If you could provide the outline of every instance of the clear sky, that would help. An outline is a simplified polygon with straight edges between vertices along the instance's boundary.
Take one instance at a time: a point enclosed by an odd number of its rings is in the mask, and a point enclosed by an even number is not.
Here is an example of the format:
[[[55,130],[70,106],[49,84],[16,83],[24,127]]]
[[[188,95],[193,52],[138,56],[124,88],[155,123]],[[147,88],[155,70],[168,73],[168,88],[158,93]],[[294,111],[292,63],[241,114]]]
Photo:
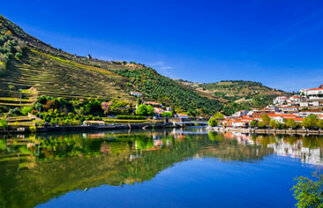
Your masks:
[[[314,87],[323,84],[323,0],[305,0],[231,0],[126,0],[103,1],[93,0],[63,0],[48,1],[44,0],[15,0],[1,2],[0,13],[23,28],[27,32],[53,46],[74,54],[85,55],[89,53],[94,57],[107,60],[121,60],[134,61],[145,64],[154,68],[162,74],[174,78],[178,78],[198,82],[214,82],[222,80],[245,80],[258,81],[271,87],[290,91]]]

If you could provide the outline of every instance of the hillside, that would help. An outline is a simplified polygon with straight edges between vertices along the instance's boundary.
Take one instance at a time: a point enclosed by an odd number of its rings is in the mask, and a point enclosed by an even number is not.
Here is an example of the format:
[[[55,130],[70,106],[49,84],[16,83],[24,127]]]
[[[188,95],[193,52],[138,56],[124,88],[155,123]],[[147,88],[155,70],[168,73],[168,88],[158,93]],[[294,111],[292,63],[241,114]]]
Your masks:
[[[49,95],[55,97],[63,97],[68,99],[94,97],[106,100],[117,98],[133,103],[137,103],[137,98],[130,95],[130,91],[138,91],[144,94],[144,100],[152,100],[160,102],[176,107],[176,109],[184,111],[195,111],[196,113],[211,114],[224,107],[219,101],[202,96],[196,91],[159,74],[153,69],[140,64],[115,61],[104,61],[93,58],[74,55],[53,47],[24,32],[21,28],[2,16],[0,17],[0,105],[4,105],[16,107],[24,106],[23,104],[30,105],[35,97],[39,95]],[[20,104],[18,100],[20,93],[21,88],[25,103]]]
[[[187,81],[181,80],[176,80],[183,85],[191,87],[197,91],[202,96],[206,96],[220,101],[223,103],[236,103],[246,107],[247,108],[260,108],[272,103],[272,101],[275,97],[290,94],[283,91],[275,89],[265,86],[261,83],[257,82],[237,80],[235,81],[231,80],[212,83],[195,83]]]

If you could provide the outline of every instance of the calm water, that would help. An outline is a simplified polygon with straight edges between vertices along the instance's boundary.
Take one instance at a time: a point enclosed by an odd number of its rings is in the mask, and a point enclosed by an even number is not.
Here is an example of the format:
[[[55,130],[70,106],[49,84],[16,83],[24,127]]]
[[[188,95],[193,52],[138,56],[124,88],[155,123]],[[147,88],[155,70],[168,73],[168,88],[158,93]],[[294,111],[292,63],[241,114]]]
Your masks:
[[[51,134],[32,135],[0,136],[0,207],[10,208],[39,207],[119,207],[244,207],[248,208],[257,207],[294,207],[295,201],[292,195],[291,187],[295,184],[294,178],[298,176],[311,176],[312,171],[320,171],[323,167],[323,137],[263,136],[256,136],[208,133],[198,128],[188,128],[181,130],[94,132],[89,133]]]

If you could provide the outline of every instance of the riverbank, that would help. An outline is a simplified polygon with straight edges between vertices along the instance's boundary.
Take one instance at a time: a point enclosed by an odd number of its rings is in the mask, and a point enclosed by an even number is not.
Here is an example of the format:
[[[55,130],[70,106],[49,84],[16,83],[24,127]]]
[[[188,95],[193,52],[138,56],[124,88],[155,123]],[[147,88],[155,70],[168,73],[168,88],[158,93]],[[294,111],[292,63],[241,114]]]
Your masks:
[[[98,126],[61,126],[39,127],[21,127],[5,129],[0,129],[0,134],[15,133],[34,133],[49,132],[70,131],[79,131],[100,130],[110,130],[131,129],[146,129],[167,128],[177,128],[194,125],[194,123],[186,123],[178,124],[171,122],[167,122],[169,123],[154,123],[132,124],[110,124]]]
[[[264,134],[279,134],[298,135],[323,135],[323,130],[321,129],[317,130],[303,129],[265,129],[245,128],[232,128],[214,127],[208,127],[208,130],[218,132],[230,132],[245,133]]]

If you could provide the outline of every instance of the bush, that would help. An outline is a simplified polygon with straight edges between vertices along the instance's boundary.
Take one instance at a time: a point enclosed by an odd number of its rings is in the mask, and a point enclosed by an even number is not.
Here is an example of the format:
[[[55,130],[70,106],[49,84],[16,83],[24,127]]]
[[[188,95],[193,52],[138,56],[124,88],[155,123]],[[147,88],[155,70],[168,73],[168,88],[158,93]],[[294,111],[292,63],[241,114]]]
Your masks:
[[[316,123],[318,120],[316,115],[310,115],[306,117],[305,117],[303,121],[302,122],[302,126],[306,127],[307,128],[312,129],[316,127]]]
[[[250,127],[257,127],[257,121],[253,120],[252,122],[251,120]]]
[[[161,116],[163,117],[167,117],[171,118],[173,116],[172,112],[162,112]]]
[[[295,186],[293,186],[292,190],[294,190],[294,196],[297,201],[296,207],[301,208],[322,208],[323,206],[323,175],[321,174],[317,177],[316,181],[310,179],[306,177],[301,177],[297,178],[298,182]]]
[[[148,105],[140,104],[136,110],[135,112],[137,115],[141,115],[152,116],[154,113],[154,108],[150,105]]]
[[[16,108],[12,109],[10,109],[8,113],[8,116],[17,116],[22,115],[20,109]]]
[[[297,123],[292,119],[287,119],[286,123],[286,127],[291,128],[293,129],[297,127]]]
[[[8,120],[7,122],[6,118],[4,118],[0,120],[0,128],[6,128],[8,125]]]
[[[30,126],[29,128],[30,132],[35,133],[37,130],[36,126]]]
[[[31,107],[23,107],[21,110],[21,114],[25,116],[29,114],[28,113],[32,111],[34,109]]]
[[[145,116],[141,116],[129,115],[118,115],[117,114],[116,119],[128,119],[139,120],[143,120],[147,118]]]
[[[209,126],[213,126],[211,127],[217,126],[217,119],[213,117],[211,117],[208,122]]]

